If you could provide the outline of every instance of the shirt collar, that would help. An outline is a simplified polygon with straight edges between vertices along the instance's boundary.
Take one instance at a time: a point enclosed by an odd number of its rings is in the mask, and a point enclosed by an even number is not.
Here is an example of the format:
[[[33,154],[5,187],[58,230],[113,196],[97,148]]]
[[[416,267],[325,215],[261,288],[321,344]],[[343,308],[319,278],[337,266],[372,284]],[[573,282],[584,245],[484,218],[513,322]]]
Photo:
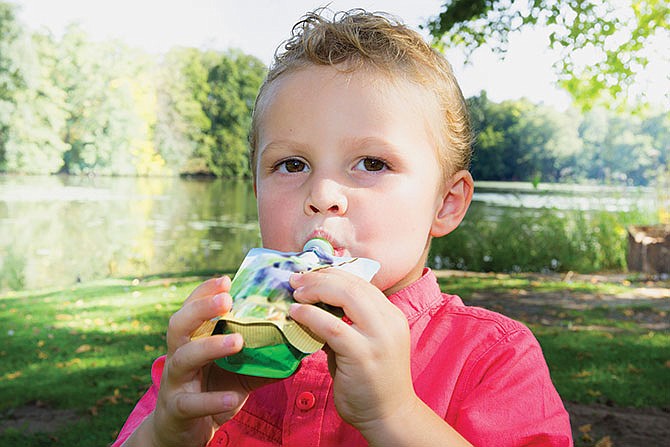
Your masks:
[[[430,309],[435,304],[444,300],[445,296],[443,296],[435,275],[430,268],[424,268],[423,274],[418,280],[388,297],[392,303],[402,310],[409,321],[411,321]],[[455,297],[448,296],[450,299]]]

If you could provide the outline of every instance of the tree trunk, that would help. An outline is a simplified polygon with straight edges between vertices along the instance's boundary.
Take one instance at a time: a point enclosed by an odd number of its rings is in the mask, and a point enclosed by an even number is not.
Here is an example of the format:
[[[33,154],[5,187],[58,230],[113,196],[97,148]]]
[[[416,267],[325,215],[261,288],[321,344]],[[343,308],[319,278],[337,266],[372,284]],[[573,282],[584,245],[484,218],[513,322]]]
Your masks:
[[[670,273],[670,225],[656,225],[652,226],[631,226],[628,230],[628,244],[627,263],[629,271],[636,271],[651,274]]]

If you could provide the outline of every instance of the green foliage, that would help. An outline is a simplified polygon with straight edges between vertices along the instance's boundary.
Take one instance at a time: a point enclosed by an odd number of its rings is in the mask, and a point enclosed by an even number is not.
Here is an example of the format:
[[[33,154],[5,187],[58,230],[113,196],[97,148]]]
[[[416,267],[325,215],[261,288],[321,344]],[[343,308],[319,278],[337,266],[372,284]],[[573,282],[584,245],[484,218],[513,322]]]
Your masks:
[[[13,3],[0,2],[0,172],[126,175],[156,175],[201,174],[228,178],[249,177],[247,137],[254,98],[266,71],[260,60],[237,51],[220,52],[176,47],[160,58],[127,47],[117,42],[93,42],[78,26],[70,26],[62,37],[26,33],[16,20]],[[582,115],[571,111],[563,113],[525,101],[508,101],[498,104],[489,101],[484,92],[468,100],[478,136],[472,172],[478,180],[518,180],[538,183],[593,180],[641,185],[658,182],[670,171],[668,152],[670,145],[670,115],[666,112],[619,116],[598,107]],[[533,2],[527,14],[517,6],[506,8],[498,1],[465,2],[455,1],[432,26],[431,31],[451,29],[464,31],[451,36],[477,46],[491,33],[498,33],[502,39],[525,23],[564,22],[567,18],[546,16],[542,8],[581,8],[579,13],[567,14],[578,22],[600,10],[591,2],[575,2],[568,7],[560,3]],[[660,28],[654,15],[664,8],[657,3],[645,9],[635,2],[639,16],[650,30]],[[471,27],[468,17],[497,17],[491,29]]]
[[[581,142],[577,133],[577,120],[573,116],[559,113],[548,107],[534,105],[525,100],[517,101],[508,101],[498,104],[489,101],[484,92],[478,97],[473,97],[468,100],[474,128],[478,135],[472,167],[474,178],[485,180],[522,180],[531,181],[538,178],[555,183],[566,179],[574,156],[581,149]]]
[[[597,108],[580,115],[573,112],[559,113],[552,109],[523,100],[494,103],[489,100],[483,91],[479,96],[468,99],[473,125],[477,135],[472,166],[473,176],[479,180],[516,180],[534,182],[576,182],[592,179],[606,183],[624,183],[640,185],[659,182],[670,169],[668,162],[670,131],[670,114],[664,112],[656,115],[620,115],[602,108]]]
[[[560,78],[559,84],[572,95],[577,105],[586,110],[597,104],[615,104],[623,108],[630,100],[630,89],[649,62],[651,56],[667,58],[667,54],[650,55],[646,49],[649,43],[663,36],[667,38],[670,27],[670,6],[666,0],[629,0],[623,3],[605,0],[529,0],[525,2],[510,2],[499,0],[448,0],[443,3],[443,10],[426,25],[438,48],[443,48],[446,43],[462,46],[470,54],[477,48],[485,44],[490,45],[496,52],[504,54],[507,48],[510,34],[535,25],[547,25],[551,31],[548,46],[562,51],[554,67]],[[631,98],[636,102],[649,102],[649,97]]]
[[[266,71],[259,59],[237,52],[224,53],[181,48],[173,49],[162,59],[127,47],[117,41],[93,42],[78,26],[70,25],[60,40],[48,35],[26,33],[15,17],[15,5],[0,1],[0,166],[0,172],[123,175],[157,175],[191,173],[236,177],[248,176],[246,137],[254,98]]]
[[[490,210],[473,204],[464,221],[457,230],[445,237],[433,240],[429,262],[432,267],[476,271],[519,272],[576,271],[585,273],[603,271],[626,271],[627,226],[649,221],[653,218],[637,212],[615,212],[597,211],[587,212],[544,209],[502,208],[494,215],[486,215]]]
[[[46,174],[58,171],[63,164],[63,155],[69,146],[59,137],[67,116],[64,110],[64,92],[52,82],[51,71],[56,64],[52,44],[39,36],[34,36],[24,47],[24,57],[31,56],[30,70],[26,72],[25,87],[15,92],[15,104],[8,120],[4,157],[4,170],[11,172],[18,172],[36,174]]]
[[[254,99],[265,74],[265,67],[257,58],[234,51],[225,53],[203,52],[193,49],[178,48],[169,52],[162,66],[162,81],[159,91],[159,112],[156,140],[162,154],[177,167],[178,172],[188,174],[212,174],[218,177],[229,178],[249,176],[247,139]]]
[[[161,154],[171,168],[177,173],[189,173],[200,174],[209,172],[208,166],[202,161],[201,154],[208,151],[213,143],[210,133],[211,129],[211,122],[203,108],[211,89],[207,81],[209,71],[215,63],[213,53],[204,53],[194,48],[175,48],[168,52],[160,66],[157,94],[158,106],[155,140]],[[193,166],[200,166],[197,170]]]
[[[42,173],[56,169],[62,164],[61,156],[65,146],[58,137],[58,128],[64,117],[58,108],[58,91],[50,82],[39,62],[39,58],[44,52],[45,48],[23,31],[15,17],[15,5],[0,1],[0,171]]]
[[[585,115],[579,129],[584,145],[584,151],[578,161],[581,177],[598,180],[602,182],[621,181],[638,184],[644,184],[655,180],[657,184],[670,169],[668,140],[670,133],[670,114],[664,113],[645,118],[635,115],[624,117],[602,109],[594,109]]]
[[[236,52],[226,54],[211,70],[207,81],[210,87],[210,96],[206,104],[206,112],[212,123],[211,134],[214,140],[214,144],[209,153],[208,166],[218,176],[226,178],[245,176],[250,176],[246,138],[249,131],[254,101],[265,74],[265,68],[256,58]]]
[[[60,66],[55,75],[67,94],[66,98],[68,117],[64,132],[64,140],[71,147],[64,156],[65,162],[64,172],[79,174],[95,173],[99,174],[142,175],[161,172],[163,162],[153,146],[153,130],[155,119],[155,100],[151,74],[155,67],[151,59],[116,42],[95,43],[90,41],[84,32],[77,27],[71,26],[58,44],[60,59],[69,62]]]

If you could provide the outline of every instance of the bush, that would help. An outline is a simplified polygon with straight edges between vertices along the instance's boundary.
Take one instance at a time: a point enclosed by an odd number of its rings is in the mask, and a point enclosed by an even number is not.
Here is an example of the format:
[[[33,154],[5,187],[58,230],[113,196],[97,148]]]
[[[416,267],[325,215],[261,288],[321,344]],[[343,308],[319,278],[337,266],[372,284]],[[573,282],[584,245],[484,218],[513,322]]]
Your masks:
[[[477,271],[518,272],[578,271],[585,273],[600,271],[626,271],[626,228],[635,223],[645,222],[647,218],[639,212],[620,212],[602,211],[586,212],[549,209],[499,208],[491,215],[491,208],[479,207],[474,204],[461,226],[448,236],[433,241],[429,262],[430,267]]]

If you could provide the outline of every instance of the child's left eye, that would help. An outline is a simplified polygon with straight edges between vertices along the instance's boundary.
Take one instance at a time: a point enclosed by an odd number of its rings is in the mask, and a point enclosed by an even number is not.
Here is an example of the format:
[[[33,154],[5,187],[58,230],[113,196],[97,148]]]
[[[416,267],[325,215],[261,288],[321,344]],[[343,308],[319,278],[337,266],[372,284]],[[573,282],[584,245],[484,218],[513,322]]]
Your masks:
[[[382,171],[388,168],[388,165],[383,161],[379,159],[367,157],[360,160],[355,167],[355,169],[360,170],[371,172],[375,172]]]

